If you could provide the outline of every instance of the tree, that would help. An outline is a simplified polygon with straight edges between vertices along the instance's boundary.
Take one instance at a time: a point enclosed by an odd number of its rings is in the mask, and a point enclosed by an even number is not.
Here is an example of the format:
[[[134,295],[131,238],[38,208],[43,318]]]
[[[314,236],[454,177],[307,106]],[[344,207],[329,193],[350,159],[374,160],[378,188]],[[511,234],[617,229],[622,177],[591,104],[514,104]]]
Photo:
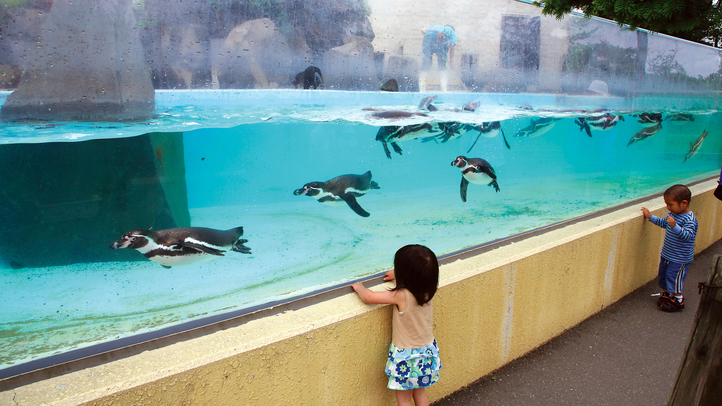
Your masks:
[[[642,28],[652,31],[671,35],[692,41],[719,44],[721,34],[720,25],[722,21],[720,17],[720,6],[718,0],[548,0],[541,2],[536,1],[533,3],[543,8],[542,14],[554,16],[559,19],[574,9],[582,11],[586,16],[596,16],[616,21],[620,26],[629,25],[631,29]]]

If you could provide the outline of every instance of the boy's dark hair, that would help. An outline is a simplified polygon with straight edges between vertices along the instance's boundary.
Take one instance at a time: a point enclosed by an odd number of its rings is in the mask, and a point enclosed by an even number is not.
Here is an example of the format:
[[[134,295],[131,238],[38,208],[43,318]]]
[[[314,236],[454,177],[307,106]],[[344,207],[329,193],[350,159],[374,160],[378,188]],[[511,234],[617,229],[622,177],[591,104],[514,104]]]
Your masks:
[[[392,290],[408,289],[414,295],[419,305],[423,305],[432,299],[437,289],[439,276],[439,269],[437,257],[429,248],[419,245],[406,245],[397,251],[394,260],[394,269],[396,285]]]
[[[689,204],[691,201],[691,192],[685,185],[677,184],[668,188],[664,193],[664,197],[672,197],[676,203],[680,203],[686,200]]]

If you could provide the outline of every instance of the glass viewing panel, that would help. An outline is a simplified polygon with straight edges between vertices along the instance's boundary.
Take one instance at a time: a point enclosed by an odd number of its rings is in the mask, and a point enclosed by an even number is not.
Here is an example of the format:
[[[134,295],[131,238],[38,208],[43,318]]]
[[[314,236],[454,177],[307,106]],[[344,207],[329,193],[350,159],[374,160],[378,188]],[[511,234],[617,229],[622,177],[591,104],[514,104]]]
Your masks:
[[[408,20],[400,26],[380,1],[128,1],[27,1],[0,2],[0,118],[0,297],[0,371],[33,360],[206,317],[299,296],[384,271],[391,265],[393,253],[404,244],[421,243],[444,255],[621,204],[660,191],[674,183],[688,183],[716,175],[722,163],[722,114],[719,109],[720,55],[716,49],[642,31],[628,31],[606,21],[571,16],[561,21],[540,16],[539,8],[523,2],[497,1],[482,15],[450,11],[438,22],[428,12],[405,10]],[[423,28],[452,23],[458,40],[446,74],[438,69],[436,55],[429,73],[421,76]],[[181,227],[244,231],[198,233],[196,228],[174,236],[166,230]],[[467,162],[484,166],[480,174],[462,179]]]

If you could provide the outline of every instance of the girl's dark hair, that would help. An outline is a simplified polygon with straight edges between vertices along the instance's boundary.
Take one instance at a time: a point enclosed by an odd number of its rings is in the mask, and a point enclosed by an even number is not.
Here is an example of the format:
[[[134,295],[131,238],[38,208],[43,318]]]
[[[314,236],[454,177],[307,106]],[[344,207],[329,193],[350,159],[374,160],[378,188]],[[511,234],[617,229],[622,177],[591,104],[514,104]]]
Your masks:
[[[419,305],[423,305],[432,299],[436,292],[439,278],[439,269],[437,257],[429,248],[419,245],[406,245],[397,251],[394,260],[394,269],[396,285],[392,290],[408,289],[416,299]]]
[[[685,185],[677,184],[667,189],[664,193],[664,196],[672,197],[676,203],[680,203],[685,200],[689,203],[691,202],[691,192]]]

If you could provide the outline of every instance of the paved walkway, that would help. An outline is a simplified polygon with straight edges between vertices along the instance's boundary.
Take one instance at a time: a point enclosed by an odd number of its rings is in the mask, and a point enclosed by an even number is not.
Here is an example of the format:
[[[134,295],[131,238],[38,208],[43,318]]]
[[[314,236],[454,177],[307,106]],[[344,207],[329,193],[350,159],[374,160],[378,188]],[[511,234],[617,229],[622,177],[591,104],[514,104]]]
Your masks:
[[[674,385],[679,365],[686,348],[700,298],[697,287],[698,282],[706,281],[715,254],[722,254],[722,240],[695,257],[686,279],[685,294],[685,309],[676,313],[665,313],[655,306],[656,300],[651,294],[659,291],[655,280],[628,295],[616,303],[524,357],[513,362],[490,375],[434,404],[434,406],[513,406],[614,405],[653,406],[666,405]]]

